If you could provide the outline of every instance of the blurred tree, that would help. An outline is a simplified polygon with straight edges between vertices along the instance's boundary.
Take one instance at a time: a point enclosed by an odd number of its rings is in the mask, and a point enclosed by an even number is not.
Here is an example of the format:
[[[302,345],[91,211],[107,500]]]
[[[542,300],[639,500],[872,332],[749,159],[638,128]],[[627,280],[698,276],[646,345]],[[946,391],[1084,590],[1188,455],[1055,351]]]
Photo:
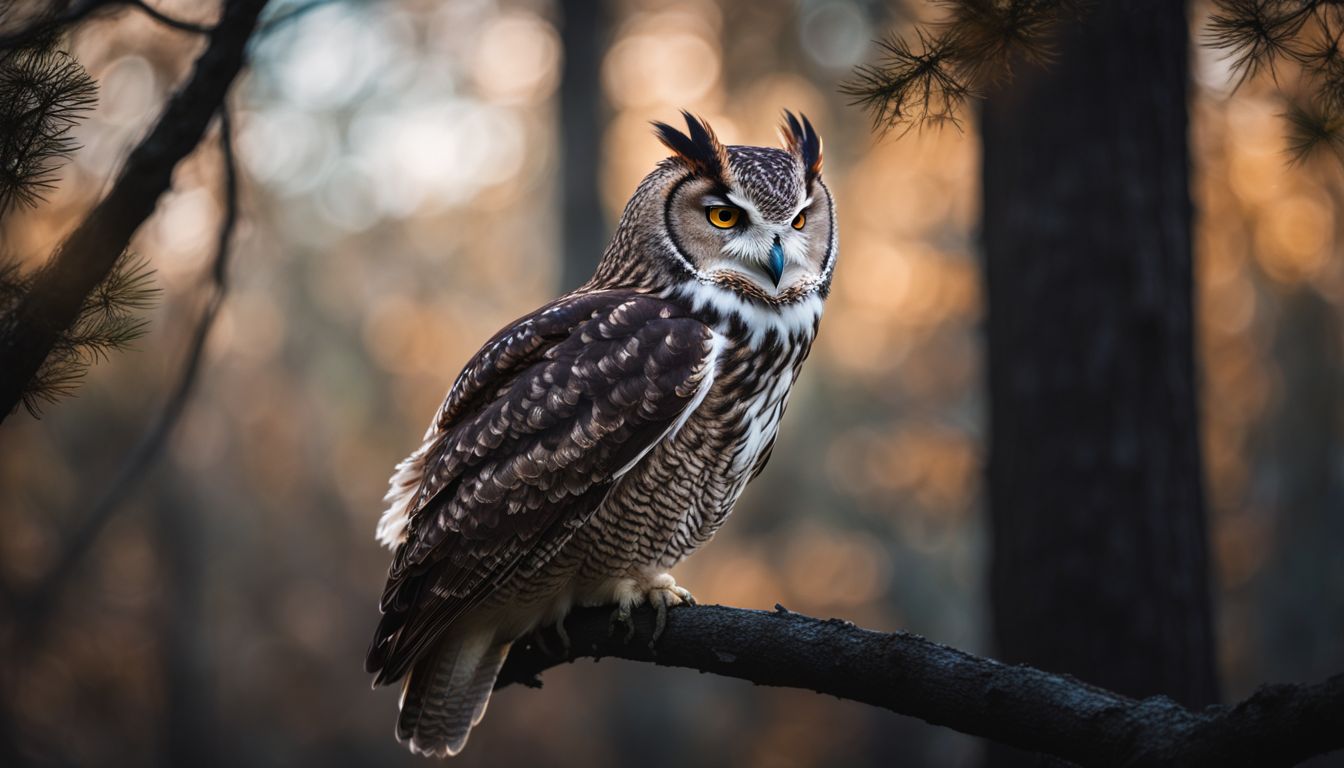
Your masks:
[[[600,196],[601,148],[607,117],[601,78],[602,57],[608,46],[610,9],[604,0],[577,0],[560,5],[563,65],[559,90],[560,140],[558,163],[563,234],[563,253],[559,287],[563,291],[572,290],[592,276],[605,247],[609,232]]]
[[[1262,641],[1279,662],[1269,671],[1286,679],[1302,679],[1325,669],[1344,669],[1344,643],[1339,642],[1344,624],[1344,601],[1321,600],[1317,591],[1301,589],[1302,584],[1344,585],[1344,559],[1338,556],[1344,534],[1344,447],[1341,443],[1341,427],[1344,423],[1344,348],[1338,312],[1312,287],[1303,285],[1289,288],[1273,342],[1273,351],[1282,379],[1281,393],[1264,435],[1270,454],[1270,482],[1264,492],[1273,508],[1273,552],[1261,604],[1267,607],[1260,623]]]
[[[28,589],[5,595],[16,627],[9,652],[11,668],[18,668],[41,651],[47,619],[59,602],[60,592],[130,489],[162,448],[184,407],[198,371],[207,335],[224,297],[227,249],[237,217],[237,186],[225,98],[244,63],[246,47],[267,0],[225,0],[218,24],[208,27],[173,19],[142,3],[91,0],[68,8],[37,5],[40,12],[18,19],[0,12],[0,213],[15,203],[33,203],[51,181],[55,162],[76,149],[67,132],[93,100],[93,84],[78,64],[57,48],[65,31],[97,10],[131,5],[163,25],[209,38],[191,76],[169,102],[148,135],[134,148],[109,190],[41,269],[27,275],[12,267],[0,268],[0,421],[22,401],[33,412],[35,402],[66,394],[93,360],[123,346],[140,333],[144,324],[132,314],[155,296],[146,263],[125,257],[128,242],[170,187],[173,169],[200,144],[209,124],[218,114],[227,200],[209,276],[211,289],[180,375],[161,413],[126,460],[117,480],[61,543],[52,567]],[[209,731],[207,714],[200,708],[203,659],[194,611],[200,605],[201,581],[198,528],[195,519],[178,506],[164,512],[159,529],[172,609],[163,617],[164,673],[172,718],[161,748],[165,764],[196,763]],[[0,711],[0,763],[25,764],[34,757],[35,746],[10,729],[10,713]],[[4,676],[1,701],[6,709],[21,698],[12,675]]]
[[[983,230],[988,312],[990,439],[988,499],[992,531],[991,597],[998,650],[1004,659],[1055,669],[1133,696],[1166,694],[1191,707],[1215,702],[1217,695],[1208,588],[1208,557],[1195,390],[1187,111],[1188,31],[1184,3],[1147,1],[1097,4],[1077,22],[1060,26],[1050,67],[1019,67],[1012,82],[993,92],[983,109]],[[999,754],[999,765],[1017,761]]]
[[[1167,694],[1188,705],[1211,704],[1217,697],[1208,585],[1207,539],[1195,389],[1187,110],[1188,30],[1185,4],[1159,0],[1084,5],[1063,0],[960,0],[952,3],[948,23],[913,39],[893,39],[879,65],[862,69],[847,90],[868,107],[881,127],[955,120],[969,95],[989,91],[981,116],[983,151],[983,244],[986,277],[990,432],[988,494],[992,534],[990,589],[998,651],[1006,659],[1065,672],[1130,695]],[[1017,762],[1004,751],[991,762]]]

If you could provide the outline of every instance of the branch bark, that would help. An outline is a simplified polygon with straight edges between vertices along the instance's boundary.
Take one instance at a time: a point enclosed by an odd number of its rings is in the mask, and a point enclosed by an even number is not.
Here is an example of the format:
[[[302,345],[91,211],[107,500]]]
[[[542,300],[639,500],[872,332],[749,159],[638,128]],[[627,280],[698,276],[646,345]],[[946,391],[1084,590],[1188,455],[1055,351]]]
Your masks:
[[[765,685],[805,689],[875,706],[1024,749],[1049,754],[1087,766],[1285,766],[1344,746],[1344,673],[1312,685],[1267,685],[1239,704],[1190,711],[1164,696],[1135,700],[1066,676],[978,657],[908,633],[875,633],[839,619],[820,620],[778,608],[774,613],[719,606],[702,606],[670,610],[662,638],[651,648],[654,615],[648,608],[635,613],[635,637],[627,644],[622,630],[608,636],[609,608],[577,609],[564,622],[571,642],[567,652],[549,653],[559,643],[551,629],[516,642],[495,687],[518,683],[539,688],[541,671],[585,657],[612,657],[708,672]]]
[[[174,167],[196,147],[244,62],[245,49],[267,0],[228,0],[189,81],[174,94],[149,135],[132,151],[112,188],[55,254],[51,263],[36,277],[32,288],[15,312],[13,323],[0,342],[0,422],[20,403],[22,393],[47,356],[57,335],[73,321],[85,297],[107,274],[138,228],[152,213],[159,197],[169,188]]]

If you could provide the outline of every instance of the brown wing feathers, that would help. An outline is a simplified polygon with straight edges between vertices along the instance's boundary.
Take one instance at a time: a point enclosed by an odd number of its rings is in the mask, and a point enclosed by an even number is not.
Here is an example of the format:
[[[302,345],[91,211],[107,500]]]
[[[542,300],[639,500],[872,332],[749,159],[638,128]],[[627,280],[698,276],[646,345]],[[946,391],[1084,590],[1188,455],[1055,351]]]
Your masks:
[[[661,438],[694,398],[706,368],[711,332],[676,306],[655,297],[615,291],[566,298],[520,321],[490,342],[460,376],[442,411],[443,440],[428,467],[423,497],[412,517],[408,538],[395,555],[382,607],[385,614],[366,663],[381,683],[396,680],[450,623],[497,589],[532,551],[570,533],[600,504],[617,472]]]

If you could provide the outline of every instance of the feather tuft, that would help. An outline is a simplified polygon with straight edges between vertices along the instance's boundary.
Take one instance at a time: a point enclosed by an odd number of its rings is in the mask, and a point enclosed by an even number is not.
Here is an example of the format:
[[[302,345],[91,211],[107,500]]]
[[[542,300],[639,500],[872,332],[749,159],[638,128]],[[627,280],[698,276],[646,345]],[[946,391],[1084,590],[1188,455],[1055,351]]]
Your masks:
[[[790,110],[784,110],[784,123],[780,127],[780,132],[785,148],[799,158],[806,170],[806,179],[809,184],[821,174],[823,161],[823,147],[821,139],[806,116],[801,114],[796,117]]]
[[[684,110],[682,114],[687,125],[687,133],[682,132],[664,122],[654,122],[653,127],[660,141],[695,172],[726,183],[726,172],[728,168],[728,156],[726,147],[721,143],[707,122]]]

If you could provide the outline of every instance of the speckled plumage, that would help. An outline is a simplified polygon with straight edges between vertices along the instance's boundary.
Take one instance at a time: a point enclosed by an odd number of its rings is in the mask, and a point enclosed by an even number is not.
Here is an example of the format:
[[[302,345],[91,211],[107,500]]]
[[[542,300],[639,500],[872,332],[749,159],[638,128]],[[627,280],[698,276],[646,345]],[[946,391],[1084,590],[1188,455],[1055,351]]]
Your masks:
[[[624,611],[646,599],[668,606],[689,597],[665,572],[714,536],[748,482],[765,466],[791,389],[817,331],[836,256],[833,202],[820,178],[821,146],[810,124],[787,115],[784,150],[721,145],[708,126],[688,116],[686,135],[659,123],[658,134],[676,154],[659,165],[636,189],[593,280],[502,330],[465,366],[417,451],[397,468],[377,535],[395,550],[367,667],[381,684],[405,678],[397,735],[419,753],[456,754],[483,715],[493,681],[513,639],[537,627],[557,622],[575,604],[617,603]],[[743,223],[729,231],[711,226],[701,215],[717,204],[741,210]],[[764,266],[770,247],[783,262],[783,269]]]

